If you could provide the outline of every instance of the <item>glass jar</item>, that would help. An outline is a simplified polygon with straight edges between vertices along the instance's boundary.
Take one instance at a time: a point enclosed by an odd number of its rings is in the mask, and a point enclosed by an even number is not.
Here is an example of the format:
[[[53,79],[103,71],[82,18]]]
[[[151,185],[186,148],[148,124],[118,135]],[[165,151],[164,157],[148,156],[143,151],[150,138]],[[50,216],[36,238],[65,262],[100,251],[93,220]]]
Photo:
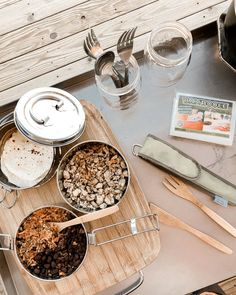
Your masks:
[[[190,31],[183,25],[177,22],[164,22],[151,32],[144,52],[145,56],[145,60],[148,64],[149,72],[157,85],[164,86],[169,86],[174,84],[183,76],[186,69],[189,63],[192,50],[192,35]]]
[[[140,76],[140,69],[137,61],[134,56],[131,56],[128,66],[128,73],[129,81],[127,85],[123,87],[117,88],[114,82],[109,75],[95,75],[96,84],[101,95],[107,104],[113,108],[122,110],[130,108],[133,105],[138,101],[138,96],[140,88],[141,81]],[[121,61],[117,61],[114,65],[115,69],[121,73],[124,71],[124,65]]]

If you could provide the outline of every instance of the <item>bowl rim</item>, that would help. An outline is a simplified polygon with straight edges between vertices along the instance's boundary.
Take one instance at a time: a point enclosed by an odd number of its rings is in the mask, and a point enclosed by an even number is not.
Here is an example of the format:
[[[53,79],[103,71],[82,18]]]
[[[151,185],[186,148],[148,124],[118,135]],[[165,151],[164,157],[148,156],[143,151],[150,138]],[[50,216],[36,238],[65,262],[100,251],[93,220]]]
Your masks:
[[[86,248],[84,256],[82,260],[76,269],[70,274],[64,277],[63,277],[56,279],[46,279],[38,277],[30,272],[23,264],[20,259],[17,252],[16,240],[19,229],[26,219],[30,217],[33,213],[41,209],[48,208],[59,208],[67,211],[71,213],[75,218],[78,217],[76,213],[65,207],[58,205],[50,204],[52,205],[46,205],[38,207],[37,208],[33,210],[22,219],[15,233],[14,240],[14,249],[15,255],[21,267],[32,277],[38,280],[42,281],[51,282],[55,282],[66,279],[67,278],[71,276],[77,271],[78,271],[83,264],[87,256],[89,244],[88,239],[88,233],[83,223],[80,224],[83,228],[85,234],[86,240]]]
[[[68,158],[72,154],[78,150],[78,149],[84,145],[89,144],[96,144],[96,143],[100,144],[104,144],[114,149],[122,158],[126,165],[128,173],[127,181],[125,190],[123,192],[122,196],[118,202],[110,206],[109,207],[120,204],[127,192],[130,184],[131,175],[129,166],[127,161],[123,154],[112,144],[106,142],[102,140],[85,140],[85,141],[78,143],[69,149],[62,157],[57,169],[56,174],[56,180],[58,189],[61,196],[64,201],[72,208],[77,211],[85,214],[93,212],[94,211],[89,211],[82,208],[78,208],[72,205],[63,194],[61,189],[60,188],[60,183],[61,179],[59,174],[60,174],[62,170],[61,167],[63,164]],[[96,209],[98,210],[93,210],[95,211],[104,210],[102,209]]]
[[[61,148],[59,147],[52,147],[53,149],[53,159],[50,168],[47,173],[38,183],[33,186],[21,187],[19,187],[8,181],[2,180],[1,178],[0,183],[7,191],[21,190],[38,187],[46,183],[51,180],[54,176],[55,174],[61,158]],[[15,124],[14,120],[9,117],[10,114],[9,114],[2,118],[0,122],[0,133],[1,132],[3,128],[7,128],[10,133],[11,131],[11,134],[16,131],[20,133],[22,132],[20,132]],[[3,137],[0,140],[0,155],[2,152],[3,147],[2,144],[5,144],[6,136],[9,138],[10,136],[5,133]],[[4,121],[5,117],[8,117],[8,120]],[[1,169],[1,163],[0,165],[0,171]]]

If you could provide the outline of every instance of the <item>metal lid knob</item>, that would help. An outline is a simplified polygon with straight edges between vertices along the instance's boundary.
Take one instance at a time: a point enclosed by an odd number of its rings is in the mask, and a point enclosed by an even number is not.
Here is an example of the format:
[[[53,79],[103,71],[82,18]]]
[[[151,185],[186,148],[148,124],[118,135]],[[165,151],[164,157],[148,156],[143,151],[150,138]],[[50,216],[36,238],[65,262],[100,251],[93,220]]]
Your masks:
[[[17,103],[14,114],[16,126],[25,136],[32,140],[41,144],[53,146],[61,146],[75,141],[83,132],[85,125],[85,114],[82,106],[76,98],[67,92],[63,90],[51,87],[44,87],[31,90],[22,96]]]

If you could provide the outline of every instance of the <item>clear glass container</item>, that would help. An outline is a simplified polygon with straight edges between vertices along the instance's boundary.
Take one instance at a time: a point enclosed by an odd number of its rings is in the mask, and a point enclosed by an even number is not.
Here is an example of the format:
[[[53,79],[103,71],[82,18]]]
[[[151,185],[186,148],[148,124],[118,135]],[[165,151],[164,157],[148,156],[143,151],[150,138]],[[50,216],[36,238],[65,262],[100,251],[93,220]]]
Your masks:
[[[128,72],[129,82],[126,86],[119,88],[116,87],[113,81],[110,76],[106,75],[95,75],[96,84],[101,95],[107,104],[113,108],[122,110],[130,108],[133,105],[138,101],[140,86],[141,83],[139,66],[134,56],[131,56],[128,67]],[[124,75],[124,64],[120,61],[116,61],[114,65],[117,71]]]
[[[186,69],[190,60],[192,49],[192,35],[190,31],[183,25],[177,22],[164,22],[151,32],[144,52],[145,56],[145,60],[152,70],[150,72],[153,76],[152,78],[157,85],[164,86],[169,86],[174,84],[183,76]]]

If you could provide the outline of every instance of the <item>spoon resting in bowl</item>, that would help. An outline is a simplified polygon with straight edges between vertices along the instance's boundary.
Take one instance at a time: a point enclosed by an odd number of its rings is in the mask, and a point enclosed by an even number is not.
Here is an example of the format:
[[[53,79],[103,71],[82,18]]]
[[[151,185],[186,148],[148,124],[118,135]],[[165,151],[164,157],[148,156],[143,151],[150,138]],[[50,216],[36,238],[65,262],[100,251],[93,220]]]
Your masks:
[[[60,232],[64,229],[71,226],[76,225],[87,222],[95,220],[112,214],[118,211],[119,209],[118,205],[113,205],[113,206],[97,211],[92,212],[78,217],[65,222],[51,222],[51,224],[57,227],[58,231],[59,232]]]

